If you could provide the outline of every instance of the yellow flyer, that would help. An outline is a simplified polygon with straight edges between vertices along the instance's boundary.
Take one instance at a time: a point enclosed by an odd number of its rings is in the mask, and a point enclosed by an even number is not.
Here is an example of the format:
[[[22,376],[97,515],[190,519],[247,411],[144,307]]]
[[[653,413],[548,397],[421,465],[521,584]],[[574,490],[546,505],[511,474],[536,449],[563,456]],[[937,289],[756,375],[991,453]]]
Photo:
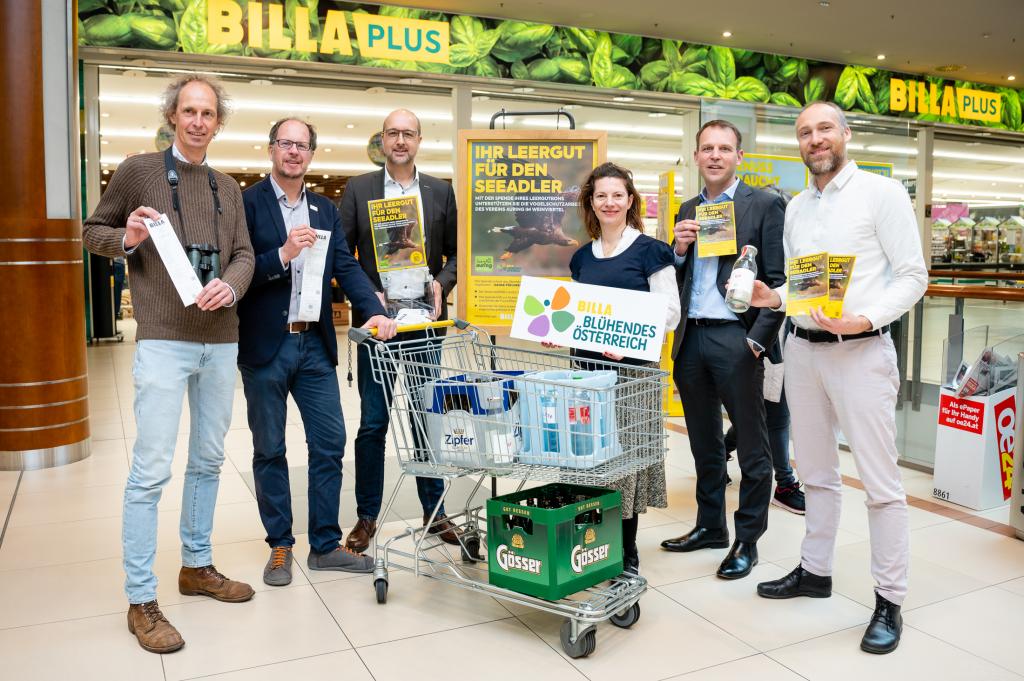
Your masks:
[[[829,256],[825,252],[790,259],[788,263],[788,272],[786,312],[787,316],[808,315],[811,310],[828,305],[829,298]]]
[[[829,254],[828,260],[829,280],[829,299],[824,309],[827,316],[837,318],[842,316],[843,301],[851,278],[856,256],[848,255],[835,255]]]
[[[726,202],[700,205],[696,207],[695,219],[699,224],[697,243],[697,253],[699,258],[737,254],[737,242],[735,218],[735,205],[733,201]]]
[[[383,272],[424,266],[426,262],[422,224],[422,213],[418,195],[368,201],[368,210],[378,272]]]

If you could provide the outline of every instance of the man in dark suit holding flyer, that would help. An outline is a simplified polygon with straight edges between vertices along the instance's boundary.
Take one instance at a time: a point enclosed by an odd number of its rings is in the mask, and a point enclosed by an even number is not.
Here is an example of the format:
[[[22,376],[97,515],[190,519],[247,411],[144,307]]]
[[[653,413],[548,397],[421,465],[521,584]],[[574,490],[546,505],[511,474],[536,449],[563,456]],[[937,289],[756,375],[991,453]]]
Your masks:
[[[698,133],[694,158],[706,188],[681,206],[677,219],[674,244],[683,317],[673,339],[674,378],[682,399],[692,454],[696,465],[698,514],[695,528],[683,536],[664,541],[661,546],[669,551],[687,552],[705,548],[725,548],[731,546],[725,511],[726,464],[721,411],[723,404],[737,432],[737,454],[742,475],[738,508],[734,515],[736,538],[716,574],[723,579],[744,578],[758,561],[756,543],[765,530],[772,491],[772,461],[766,426],[762,390],[764,371],[762,355],[776,343],[785,314],[765,309],[752,309],[735,314],[725,303],[726,287],[737,255],[700,257],[697,241],[700,226],[696,220],[697,206],[732,202],[737,252],[747,245],[756,247],[757,278],[774,287],[785,282],[785,258],[782,243],[785,207],[781,197],[751,188],[736,177],[736,170],[743,157],[741,132],[729,121],[716,120],[705,123]]]
[[[269,586],[283,586],[291,583],[292,549],[294,542],[288,462],[285,457],[285,431],[289,393],[300,411],[308,447],[309,553],[307,564],[310,569],[361,572],[372,571],[372,558],[340,547],[339,509],[345,434],[337,375],[337,343],[331,310],[330,281],[334,277],[365,320],[364,327],[375,328],[382,339],[394,335],[395,322],[386,316],[370,282],[350,253],[336,209],[330,200],[307,189],[303,180],[316,148],[316,128],[304,121],[286,118],[275,123],[269,132],[270,174],[243,194],[246,220],[257,261],[249,295],[239,304],[240,332],[238,361],[246,397],[249,426],[253,435],[253,471],[258,505],[271,553],[262,577]]]
[[[457,252],[457,211],[454,191],[448,182],[419,172],[415,165],[415,157],[422,139],[419,119],[411,111],[400,109],[390,113],[383,123],[382,142],[386,163],[383,169],[354,178],[348,182],[341,202],[341,220],[351,249],[355,252],[363,269],[379,292],[384,289],[378,269],[368,203],[377,200],[419,195],[427,268],[431,276],[435,319],[447,319],[446,299],[456,282]],[[346,539],[346,546],[355,551],[365,551],[375,533],[383,496],[385,443],[389,422],[388,406],[383,386],[374,380],[368,348],[362,343],[357,347],[357,376],[361,405],[360,427],[355,442],[357,523]],[[441,499],[444,482],[437,478],[416,477],[417,489],[423,510],[424,525],[433,517],[429,532],[452,544],[459,544],[458,531],[446,517]],[[410,332],[397,335],[395,342],[424,338],[424,332]],[[361,317],[355,314],[354,323],[361,323]]]

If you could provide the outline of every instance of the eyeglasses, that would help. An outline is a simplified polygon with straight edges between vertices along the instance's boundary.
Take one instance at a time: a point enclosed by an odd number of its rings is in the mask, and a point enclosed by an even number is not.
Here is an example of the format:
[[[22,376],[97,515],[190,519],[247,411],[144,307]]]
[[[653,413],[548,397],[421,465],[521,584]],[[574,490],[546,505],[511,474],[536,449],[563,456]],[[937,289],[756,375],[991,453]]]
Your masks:
[[[396,141],[403,137],[407,140],[415,141],[420,137],[419,131],[410,130],[388,129],[383,131],[384,136],[391,141]]]
[[[286,139],[279,139],[272,142],[275,144],[281,149],[285,151],[291,150],[293,147],[301,152],[306,152],[311,150],[311,144],[304,142],[298,142]]]

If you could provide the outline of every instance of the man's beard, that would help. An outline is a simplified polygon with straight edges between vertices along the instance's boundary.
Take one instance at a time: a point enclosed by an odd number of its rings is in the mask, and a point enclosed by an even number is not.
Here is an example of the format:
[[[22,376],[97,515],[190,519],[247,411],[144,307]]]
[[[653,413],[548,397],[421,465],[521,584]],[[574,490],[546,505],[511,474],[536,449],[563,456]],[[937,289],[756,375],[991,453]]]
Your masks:
[[[809,161],[805,155],[804,160],[805,164],[812,174],[816,176],[829,174],[842,166],[845,156],[833,148],[829,150],[828,157],[815,161]]]

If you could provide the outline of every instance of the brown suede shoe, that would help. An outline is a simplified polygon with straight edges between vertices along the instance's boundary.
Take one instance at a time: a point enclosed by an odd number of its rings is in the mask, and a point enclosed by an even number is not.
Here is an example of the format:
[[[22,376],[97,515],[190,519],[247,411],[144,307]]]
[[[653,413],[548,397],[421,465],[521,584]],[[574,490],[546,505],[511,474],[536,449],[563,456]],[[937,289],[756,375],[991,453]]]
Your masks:
[[[174,652],[184,647],[184,641],[174,626],[169,623],[162,613],[156,600],[141,604],[130,604],[127,617],[129,631],[136,636],[141,647],[148,651],[161,654]]]
[[[254,596],[254,590],[247,584],[229,579],[217,571],[213,565],[195,568],[182,567],[178,577],[179,592],[184,595],[205,595],[220,601],[235,603],[248,601]]]
[[[463,534],[444,514],[440,513],[435,517],[434,522],[428,530],[430,534],[438,535],[446,543],[454,545],[460,545],[459,537]],[[429,515],[424,515],[424,526],[429,519]]]
[[[368,549],[371,538],[375,535],[377,527],[375,520],[369,520],[360,518],[347,536],[345,543],[346,548],[359,553],[363,553]]]

